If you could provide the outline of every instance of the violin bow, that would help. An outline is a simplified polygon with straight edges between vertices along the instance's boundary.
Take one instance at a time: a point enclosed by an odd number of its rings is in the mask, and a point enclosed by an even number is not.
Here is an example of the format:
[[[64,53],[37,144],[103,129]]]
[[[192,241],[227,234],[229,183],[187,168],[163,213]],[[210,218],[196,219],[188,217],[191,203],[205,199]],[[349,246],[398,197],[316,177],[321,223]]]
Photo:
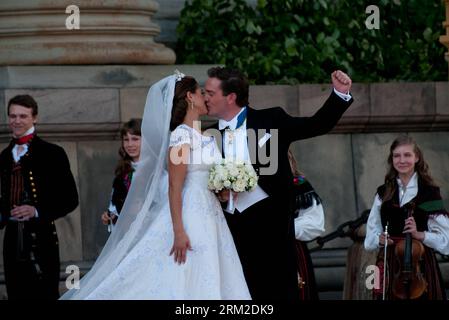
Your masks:
[[[386,223],[384,234],[385,235],[384,242],[384,257],[383,276],[383,300],[385,300],[386,288],[385,283],[386,285],[386,277],[387,259],[387,255],[388,237],[388,222]]]

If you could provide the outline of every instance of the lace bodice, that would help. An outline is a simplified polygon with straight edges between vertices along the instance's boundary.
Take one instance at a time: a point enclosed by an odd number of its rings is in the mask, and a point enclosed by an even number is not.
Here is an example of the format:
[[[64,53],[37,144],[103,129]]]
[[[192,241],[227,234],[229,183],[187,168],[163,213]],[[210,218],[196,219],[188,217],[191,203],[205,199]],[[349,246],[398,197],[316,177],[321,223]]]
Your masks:
[[[180,124],[171,134],[169,147],[179,146],[186,144],[190,146],[190,157],[188,165],[188,174],[197,171],[208,172],[211,166],[217,163],[221,160],[221,154],[213,136],[206,136],[194,129],[184,124]],[[169,156],[177,156],[172,154]]]

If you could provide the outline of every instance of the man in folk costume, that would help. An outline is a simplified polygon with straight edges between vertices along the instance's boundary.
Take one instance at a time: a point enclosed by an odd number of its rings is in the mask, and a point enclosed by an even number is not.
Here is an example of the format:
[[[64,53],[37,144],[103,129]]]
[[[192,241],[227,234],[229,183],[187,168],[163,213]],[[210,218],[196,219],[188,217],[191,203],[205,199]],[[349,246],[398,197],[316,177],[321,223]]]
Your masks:
[[[222,133],[222,146],[223,156],[228,159],[238,159],[251,162],[259,178],[258,185],[255,191],[238,193],[233,212],[225,214],[239,254],[247,283],[253,299],[266,299],[299,300],[299,294],[295,246],[295,239],[291,201],[293,190],[293,177],[287,155],[291,143],[295,141],[321,135],[330,131],[353,101],[349,91],[351,87],[351,79],[341,71],[337,71],[332,74],[333,91],[321,109],[313,117],[292,117],[279,107],[260,110],[250,109],[248,100],[249,86],[247,79],[238,70],[216,67],[208,71],[209,77],[205,85],[205,99],[209,115],[219,118],[219,123],[214,127]],[[226,201],[226,193],[222,192],[219,196],[220,201]],[[269,163],[263,158],[269,154]]]
[[[37,120],[38,108],[36,101],[30,95],[19,95],[12,98],[8,104],[8,112],[9,126],[12,132],[13,139],[7,148],[0,153],[1,187],[0,210],[0,228],[5,228],[3,252],[6,286],[9,299],[57,299],[59,295],[59,280],[60,264],[58,240],[54,220],[64,216],[73,211],[78,205],[78,193],[66,153],[61,147],[47,142],[39,138],[36,134],[34,126]]]

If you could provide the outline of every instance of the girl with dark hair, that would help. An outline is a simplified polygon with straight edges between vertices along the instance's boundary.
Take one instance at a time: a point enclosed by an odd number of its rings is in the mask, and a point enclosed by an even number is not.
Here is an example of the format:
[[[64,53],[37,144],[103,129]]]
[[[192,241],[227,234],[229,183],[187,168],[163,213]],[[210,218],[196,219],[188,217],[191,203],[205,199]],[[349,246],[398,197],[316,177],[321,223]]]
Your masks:
[[[115,224],[118,217],[121,211],[130,187],[133,175],[139,161],[141,144],[141,133],[142,119],[137,118],[135,119],[131,119],[123,125],[120,131],[121,141],[121,145],[119,149],[119,160],[115,170],[115,177],[113,183],[111,198],[108,209],[108,211],[104,212],[101,217],[103,224],[108,225],[108,230],[112,232],[112,225]]]
[[[404,298],[402,283],[410,283],[405,286],[406,298],[416,298],[433,300],[446,298],[440,270],[435,255],[435,250],[445,255],[449,254],[449,219],[440,195],[440,190],[435,184],[429,172],[429,167],[424,158],[423,153],[411,136],[404,135],[395,139],[390,148],[388,159],[389,168],[385,178],[385,183],[377,189],[377,193],[368,219],[366,236],[364,245],[366,250],[379,250],[377,262],[380,272],[380,289],[374,289],[374,298],[391,300]],[[408,289],[411,285],[409,280],[402,282],[401,270],[407,265],[401,255],[407,256],[407,252],[401,249],[403,244],[409,242],[414,253],[419,252],[418,248],[422,248],[422,254],[413,270],[414,274],[418,267],[423,276],[421,290],[414,290],[415,294]],[[387,253],[384,257],[384,247],[387,237]],[[387,226],[387,236],[384,234]],[[383,285],[385,281],[385,292]]]

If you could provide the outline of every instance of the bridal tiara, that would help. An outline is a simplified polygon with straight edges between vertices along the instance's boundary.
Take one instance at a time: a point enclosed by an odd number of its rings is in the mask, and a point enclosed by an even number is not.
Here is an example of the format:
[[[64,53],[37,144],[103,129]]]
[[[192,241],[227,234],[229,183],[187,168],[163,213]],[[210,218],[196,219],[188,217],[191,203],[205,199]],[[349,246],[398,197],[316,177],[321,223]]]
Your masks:
[[[176,77],[176,81],[180,81],[181,79],[185,77],[185,74],[181,73],[180,71],[176,69],[174,72],[174,74]]]

